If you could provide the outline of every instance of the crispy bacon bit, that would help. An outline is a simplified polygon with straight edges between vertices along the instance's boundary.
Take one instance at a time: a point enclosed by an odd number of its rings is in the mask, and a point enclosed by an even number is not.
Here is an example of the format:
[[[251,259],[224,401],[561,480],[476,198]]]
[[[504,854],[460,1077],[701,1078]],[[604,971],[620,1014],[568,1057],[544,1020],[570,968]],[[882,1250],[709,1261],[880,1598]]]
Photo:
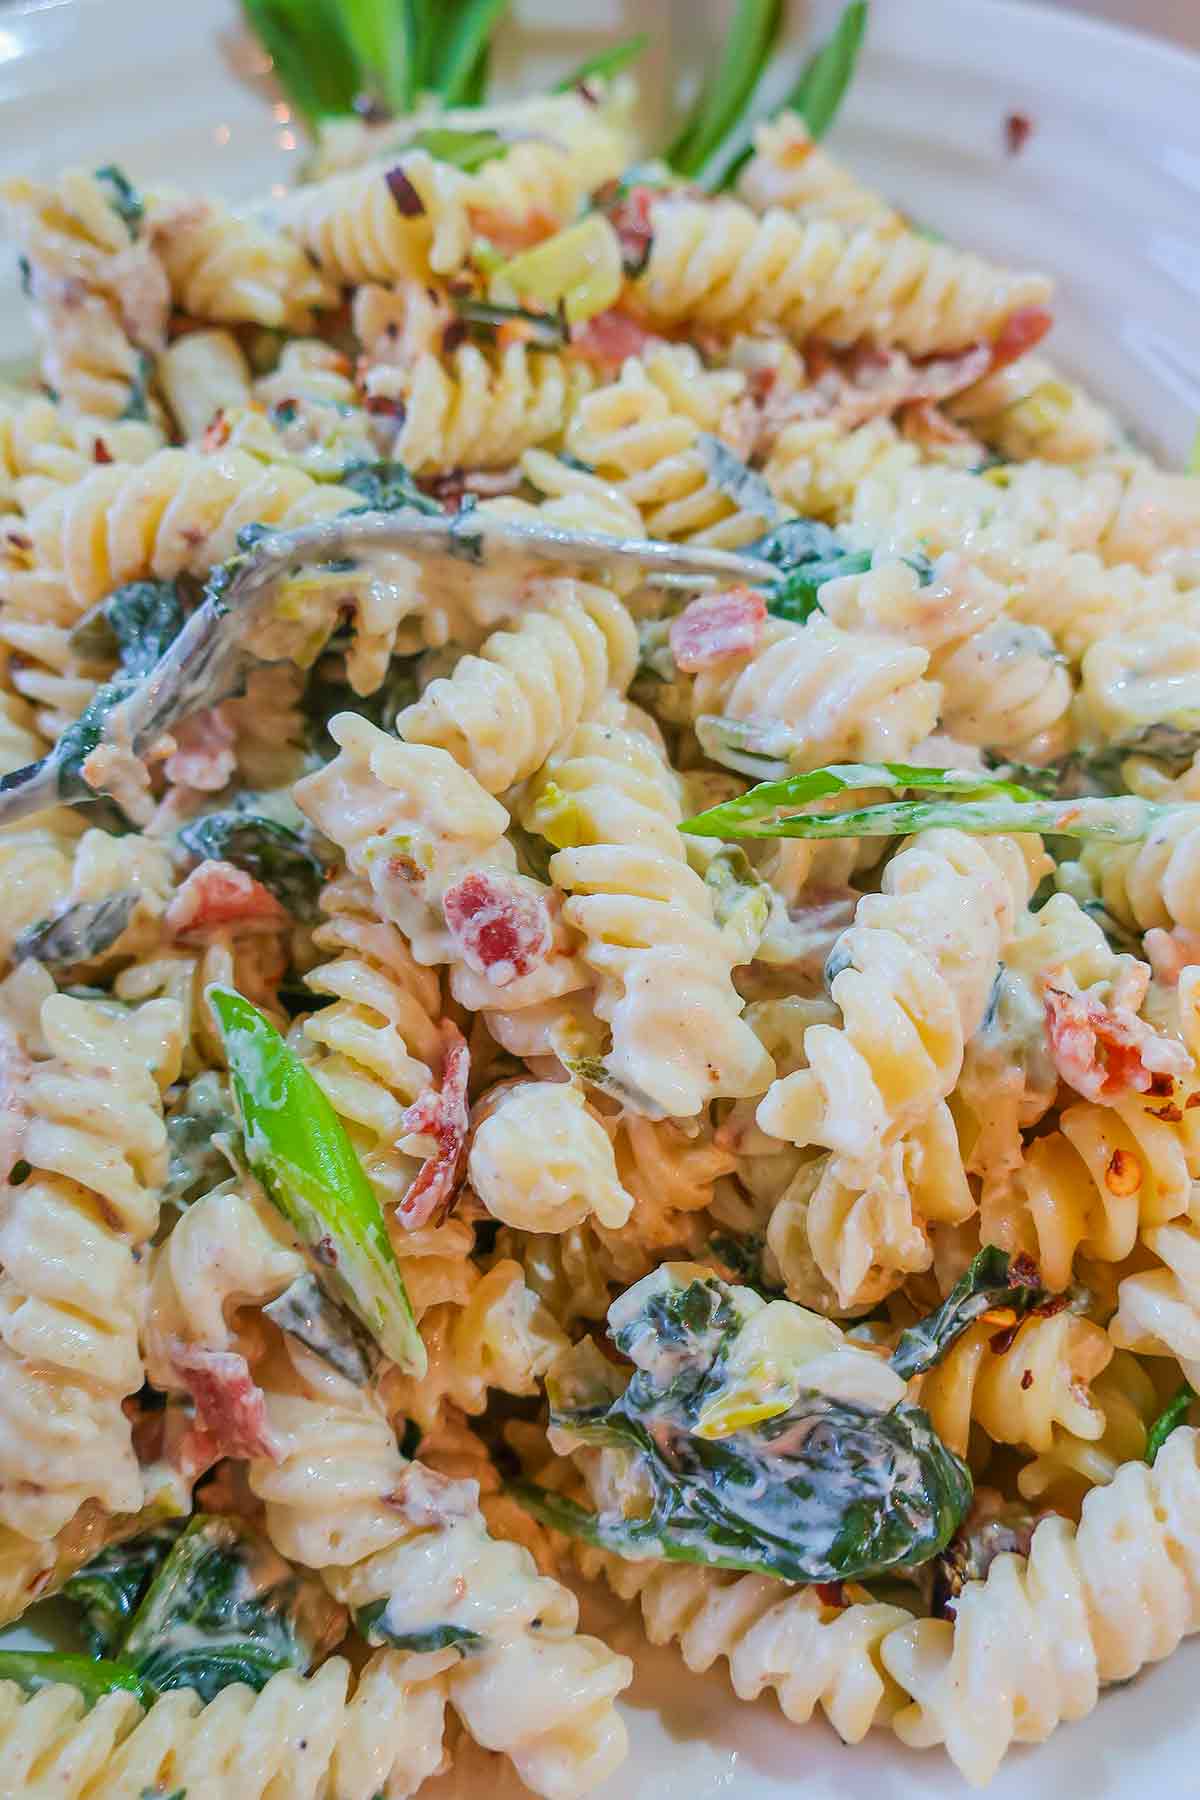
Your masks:
[[[620,245],[624,272],[631,277],[639,275],[648,263],[653,241],[652,207],[657,194],[653,188],[639,184],[611,200],[605,207],[608,218],[616,233]]]
[[[486,239],[499,252],[510,255],[538,244],[554,234],[559,229],[557,217],[547,210],[535,206],[523,215],[515,216],[472,205],[468,210],[468,217],[475,232]]]
[[[92,454],[94,462],[99,465],[111,464],[114,460],[111,453],[103,439],[98,436],[93,439],[93,449]]]
[[[1130,957],[1122,958],[1112,984],[1112,1000],[1105,1002],[1093,991],[1083,992],[1065,969],[1049,971],[1043,980],[1047,1030],[1052,1058],[1060,1076],[1088,1100],[1107,1101],[1129,1092],[1149,1092],[1156,1076],[1183,1077],[1192,1065],[1184,1046],[1159,1034],[1137,1014],[1149,983],[1149,967]]]
[[[170,1344],[170,1362],[193,1399],[196,1410],[196,1430],[207,1442],[216,1446],[217,1454],[241,1458],[266,1457],[278,1461],[280,1449],[267,1424],[264,1395],[253,1379],[245,1357],[234,1351],[221,1351],[175,1339]]]
[[[385,1497],[386,1503],[404,1514],[408,1522],[420,1529],[444,1528],[449,1521],[475,1518],[478,1507],[479,1485],[475,1480],[446,1477],[416,1460],[407,1464],[397,1484]]]
[[[202,863],[188,876],[171,900],[165,915],[166,926],[176,937],[196,939],[215,931],[231,930],[246,935],[276,931],[288,923],[288,915],[280,903],[260,882],[230,863],[210,860]]]
[[[1069,1306],[1069,1296],[1064,1293],[1051,1296],[1046,1300],[1031,1309],[1032,1315],[1044,1318],[1052,1317]]]
[[[469,1124],[467,1090],[470,1062],[468,1046],[455,1025],[449,1019],[441,1023],[444,1050],[440,1090],[430,1087],[403,1114],[401,1148],[425,1155],[425,1162],[397,1208],[397,1215],[404,1228],[414,1231],[446,1215],[453,1203],[462,1175]],[[425,1141],[409,1143],[412,1138]]]
[[[1015,111],[1008,114],[1005,121],[1005,138],[1008,155],[1013,156],[1019,154],[1033,133],[1034,127],[1032,119],[1025,112]]]
[[[1053,315],[1045,308],[1032,306],[1017,309],[1006,320],[993,344],[989,372],[993,373],[1015,361],[1038,344],[1053,325]]]
[[[1105,1171],[1105,1185],[1114,1196],[1126,1199],[1139,1191],[1143,1181],[1143,1170],[1139,1157],[1118,1147],[1113,1151]]]
[[[397,165],[385,173],[386,184],[398,211],[405,217],[419,217],[425,214],[425,207],[420,195],[401,167]]]
[[[1176,1103],[1169,1103],[1159,1109],[1149,1108],[1150,1116],[1171,1123],[1180,1123],[1183,1119],[1183,1111]]]
[[[545,960],[552,947],[553,925],[547,901],[535,885],[515,876],[472,872],[444,892],[443,911],[451,936],[469,967],[499,988],[529,973]]]
[[[8,1181],[15,1166],[22,1156],[28,1117],[24,1095],[29,1072],[29,1063],[16,1032],[8,1024],[0,1023],[0,1180]]]
[[[710,668],[731,656],[752,652],[760,641],[767,614],[762,594],[740,585],[719,593],[700,596],[691,602],[671,623],[669,633],[670,648],[677,667],[688,674]]]
[[[607,367],[618,367],[629,357],[642,355],[655,340],[654,334],[638,321],[618,308],[613,308],[595,315],[582,326],[572,329],[571,346],[585,360]]]
[[[235,731],[223,708],[219,705],[203,709],[184,720],[172,734],[175,748],[163,765],[167,780],[173,784],[203,792],[218,792],[228,784],[236,770]]]

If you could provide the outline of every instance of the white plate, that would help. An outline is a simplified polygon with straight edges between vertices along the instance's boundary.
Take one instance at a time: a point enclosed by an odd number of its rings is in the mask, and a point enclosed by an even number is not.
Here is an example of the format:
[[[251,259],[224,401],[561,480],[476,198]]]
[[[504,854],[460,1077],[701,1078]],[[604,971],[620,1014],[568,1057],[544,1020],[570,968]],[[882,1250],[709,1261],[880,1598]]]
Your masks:
[[[1146,442],[1173,459],[1186,455],[1200,414],[1200,63],[1159,43],[1010,0],[876,0],[871,39],[835,141],[847,158],[918,216],[960,243],[1051,271],[1060,281],[1055,355],[1113,403]],[[292,120],[276,110],[228,0],[24,0],[0,9],[0,173],[50,174],[69,162],[117,161],[143,182],[157,177],[246,199],[287,178],[300,152]],[[690,1677],[673,1651],[647,1651],[630,1620],[598,1601],[611,1641],[638,1654],[641,1673],[624,1706],[635,1746],[630,1764],[596,1800],[780,1800],[800,1789],[813,1800],[946,1800],[967,1790],[939,1754],[910,1754],[883,1733],[850,1751],[823,1725],[789,1727],[771,1702],[740,1706],[720,1672]],[[1092,1720],[1062,1730],[1042,1749],[1016,1751],[990,1791],[994,1800],[1130,1800],[1152,1792],[1173,1800],[1200,1792],[1199,1645],[1191,1645],[1162,1667],[1105,1696]],[[645,69],[655,116],[688,84],[725,8],[702,0],[581,0],[565,26],[563,0],[517,0],[519,24],[499,62],[509,87],[555,70],[651,21],[655,45]],[[517,1785],[467,1752],[456,1774],[429,1788],[430,1799],[513,1796]],[[14,284],[0,299],[0,364],[28,341]],[[1004,119],[1024,111],[1036,128],[1019,158],[1005,153]],[[824,28],[839,9],[839,0],[818,0],[807,15]],[[797,8],[792,66],[801,54],[803,8]],[[1147,24],[1157,8],[1141,0]]]

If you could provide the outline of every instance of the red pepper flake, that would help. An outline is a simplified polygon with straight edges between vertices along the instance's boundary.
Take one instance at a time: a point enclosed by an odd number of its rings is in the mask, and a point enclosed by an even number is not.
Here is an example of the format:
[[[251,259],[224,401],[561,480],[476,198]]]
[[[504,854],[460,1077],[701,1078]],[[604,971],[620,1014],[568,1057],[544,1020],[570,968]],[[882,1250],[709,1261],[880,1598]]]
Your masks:
[[[1059,1294],[1050,1297],[1045,1301],[1031,1309],[1032,1314],[1039,1317],[1048,1318],[1056,1315],[1068,1306],[1069,1300],[1067,1294]]]
[[[93,460],[96,464],[103,465],[111,464],[114,459],[103,439],[98,436],[93,441]]]
[[[823,1605],[832,1607],[843,1608],[847,1604],[842,1580],[814,1584],[817,1595]]]
[[[1159,1109],[1148,1109],[1151,1116],[1165,1122],[1178,1123],[1183,1120],[1183,1111],[1177,1104],[1170,1102]]]
[[[652,207],[658,192],[650,186],[639,185],[622,192],[618,190],[601,190],[597,197],[616,233],[621,249],[623,269],[627,276],[634,277],[642,273],[648,263],[653,241]]]
[[[1016,156],[1022,150],[1034,131],[1034,123],[1027,113],[1015,111],[1008,114],[1005,121],[1005,140],[1009,156]]]
[[[498,987],[505,986],[543,964],[553,944],[553,925],[544,892],[517,876],[472,872],[444,892],[443,913],[451,935],[467,965]]]
[[[1017,1322],[993,1334],[989,1339],[989,1348],[995,1355],[1003,1355],[1010,1349],[1020,1329],[1021,1321]]]
[[[1022,1391],[1026,1391],[1034,1385],[1034,1377],[1032,1371],[1027,1368],[1023,1373],[1019,1384]]]
[[[447,1215],[460,1185],[469,1128],[468,1083],[470,1061],[468,1045],[455,1025],[447,1019],[441,1025],[444,1047],[440,1089],[428,1088],[406,1110],[401,1121],[402,1133],[432,1138],[435,1147],[397,1207],[397,1217],[407,1230],[416,1230]]]
[[[1040,1276],[1037,1264],[1028,1253],[1020,1253],[1011,1260],[1008,1273],[1008,1282],[1010,1286],[1035,1289],[1040,1286]]]
[[[425,207],[420,195],[400,165],[386,171],[385,178],[386,184],[399,212],[406,217],[419,217],[424,215]]]
[[[14,549],[24,552],[31,551],[33,547],[32,539],[25,534],[14,529],[7,529],[5,535],[7,543]]]
[[[1164,1072],[1157,1072],[1152,1074],[1147,1090],[1150,1095],[1157,1097],[1169,1097],[1174,1093],[1175,1079],[1171,1074]]]
[[[371,415],[393,417],[403,421],[406,411],[403,401],[397,398],[381,394],[367,395],[364,403],[366,412]]]
[[[466,341],[468,335],[467,326],[464,320],[456,319],[449,322],[444,328],[442,336],[442,350],[444,355],[450,355]]]

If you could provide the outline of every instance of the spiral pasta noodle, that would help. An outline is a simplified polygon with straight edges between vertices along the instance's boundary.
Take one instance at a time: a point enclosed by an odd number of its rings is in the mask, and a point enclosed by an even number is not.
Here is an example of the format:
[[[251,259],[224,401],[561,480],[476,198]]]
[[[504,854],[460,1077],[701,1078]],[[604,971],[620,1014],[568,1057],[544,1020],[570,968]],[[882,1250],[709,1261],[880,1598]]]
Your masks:
[[[264,1375],[269,1425],[281,1449],[277,1460],[251,1463],[250,1485],[266,1505],[268,1533],[282,1553],[321,1571],[334,1594],[356,1610],[383,1601],[381,1625],[393,1638],[410,1637],[416,1648],[423,1635],[440,1628],[452,1648],[438,1653],[449,1698],[475,1741],[510,1755],[523,1781],[549,1800],[568,1800],[603,1779],[624,1753],[624,1731],[611,1702],[633,1673],[627,1659],[615,1656],[596,1640],[576,1635],[577,1603],[566,1589],[538,1574],[527,1551],[489,1538],[471,1484],[446,1481],[401,1458],[386,1418],[370,1398],[306,1353],[290,1350],[286,1365]]]
[[[1039,1453],[1051,1449],[1055,1428],[1064,1428],[1080,1439],[1100,1439],[1104,1428],[1104,1414],[1088,1394],[1088,1384],[1107,1365],[1113,1350],[1102,1328],[1065,1310],[1048,1317],[1030,1316],[1014,1331],[984,1320],[970,1326],[922,1381],[921,1401],[940,1437],[962,1455],[967,1453],[970,1424],[977,1423],[994,1442],[1022,1444]]]
[[[448,369],[435,353],[418,357],[401,387],[405,420],[396,444],[399,458],[416,474],[443,474],[465,465],[503,468],[515,462],[525,450],[559,436],[567,422],[578,380],[575,370],[559,355],[514,341],[489,359],[480,348],[467,343],[455,350]]]
[[[152,197],[146,224],[165,271],[175,305],[196,320],[214,323],[246,322],[298,332],[311,328],[314,312],[337,303],[336,287],[315,268],[297,244],[281,232],[210,199],[198,199],[162,189]]]
[[[145,1712],[131,1693],[119,1689],[103,1696],[88,1712],[77,1689],[55,1684],[27,1698],[13,1682],[0,1686],[0,1746],[14,1781],[34,1800],[114,1800],[130,1794],[196,1792],[206,1787],[255,1800],[318,1800],[319,1795],[336,1792],[342,1800],[369,1800],[383,1792],[402,1800],[413,1793],[443,1762],[444,1680],[411,1678],[404,1655],[385,1649],[368,1660],[349,1695],[349,1665],[339,1658],[330,1659],[310,1678],[285,1669],[274,1674],[259,1694],[241,1683],[225,1688],[205,1706],[195,1692],[181,1688],[158,1697]]]
[[[163,444],[163,435],[152,423],[71,416],[46,398],[34,397],[0,405],[0,501],[27,513],[52,487],[76,482],[97,462],[118,461],[133,464],[143,461]]]
[[[656,201],[652,213],[653,237],[648,265],[634,289],[652,320],[740,330],[774,322],[799,342],[814,336],[847,346],[864,339],[922,356],[995,339],[1007,320],[1020,309],[1044,306],[1051,291],[1043,276],[1005,274],[979,258],[874,220],[850,231],[827,219],[796,220],[776,207],[759,217],[735,200],[707,203],[669,197]]]
[[[396,730],[406,741],[440,746],[450,752],[489,792],[498,793],[533,774],[588,715],[596,710],[609,690],[624,691],[637,663],[637,638],[634,624],[621,602],[604,588],[574,580],[534,582],[527,596],[527,609],[511,629],[492,634],[476,654],[461,658],[450,676],[433,680],[418,701],[397,715]]]
[[[29,1537],[49,1537],[62,1528],[86,1499],[97,1498],[111,1511],[138,1511],[143,1487],[121,1401],[143,1382],[138,1337],[140,1271],[135,1253],[155,1229],[167,1153],[160,1092],[177,1074],[180,1051],[179,1012],[168,1002],[152,1002],[124,1019],[112,1019],[98,1005],[50,992],[39,1010],[45,1052],[31,1060],[23,1083],[25,1180],[5,1190],[0,1231],[3,1291],[0,1313],[0,1430],[6,1479],[0,1494],[0,1521]]]
[[[594,1010],[611,1027],[612,1047],[606,1060],[611,1073],[668,1115],[691,1116],[716,1094],[739,1095],[760,1091],[770,1074],[769,1058],[740,1015],[741,1003],[730,978],[733,955],[713,919],[708,890],[689,866],[677,826],[682,816],[674,776],[646,735],[616,722],[584,724],[558,755],[550,759],[529,797],[528,818],[560,848],[550,864],[551,879],[569,895],[563,918],[583,936],[582,958],[598,980]]]
[[[799,114],[786,111],[758,125],[754,135],[754,153],[738,179],[738,194],[759,214],[777,206],[803,218],[821,217],[849,229],[868,225],[875,229],[904,230],[903,220],[879,194],[859,182],[849,170],[815,143]]]
[[[943,1742],[958,1768],[975,1784],[989,1779],[1011,1742],[1041,1742],[1063,1721],[1084,1717],[1095,1706],[1101,1684],[1128,1679],[1146,1663],[1165,1657],[1200,1623],[1196,1526],[1200,1479],[1195,1431],[1176,1430],[1151,1468],[1131,1462],[1085,1499],[1079,1527],[1059,1518],[1044,1520],[1034,1533],[1029,1558],[1002,1555],[993,1562],[985,1582],[969,1582],[958,1598],[954,1620],[920,1620],[887,1636],[880,1650],[885,1668],[913,1700],[892,1722],[901,1739],[916,1748]]]
[[[476,1123],[467,1165],[474,1192],[491,1215],[508,1225],[535,1232],[560,1232],[579,1225],[593,1214],[606,1226],[617,1229],[627,1222],[635,1201],[619,1182],[612,1144],[600,1120],[588,1112],[581,1090],[562,1083],[522,1082],[483,1103],[483,1115]]]

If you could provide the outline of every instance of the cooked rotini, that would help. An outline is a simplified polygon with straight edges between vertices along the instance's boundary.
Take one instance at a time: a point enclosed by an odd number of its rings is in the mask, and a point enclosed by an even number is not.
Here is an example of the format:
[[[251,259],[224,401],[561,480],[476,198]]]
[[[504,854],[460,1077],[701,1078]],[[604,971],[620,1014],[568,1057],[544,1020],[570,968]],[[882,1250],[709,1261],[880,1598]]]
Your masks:
[[[780,1732],[824,1716],[848,1745],[881,1726],[985,1781],[1013,1741],[1038,1742],[1200,1623],[1200,555],[1200,482],[1148,452],[1174,418],[1116,419],[1051,321],[1052,280],[940,238],[918,190],[873,186],[826,148],[825,115],[870,9],[850,7],[788,109],[768,80],[718,143],[730,69],[768,58],[777,9],[714,70],[668,148],[634,130],[633,84],[604,48],[555,91],[494,105],[520,34],[488,41],[505,7],[464,5],[439,33],[432,0],[411,0],[400,61],[374,70],[363,31],[333,46],[322,8],[297,36],[258,6],[282,149],[354,74],[354,116],[321,120],[298,179],[249,204],[174,186],[169,154],[138,184],[111,162],[0,185],[33,328],[29,371],[0,383],[0,1675],[0,1789],[69,1800],[410,1800],[448,1772],[474,1790],[502,1755],[524,1791],[562,1800],[615,1784],[635,1634],[680,1648],[679,1684],[725,1661],[737,1700],[775,1696]],[[612,1646],[580,1633],[569,1565],[630,1610]],[[122,697],[175,639],[185,667],[142,691],[161,725],[125,743]],[[49,1593],[92,1659],[23,1652]],[[279,533],[333,521],[316,549],[270,559]],[[329,63],[290,86],[318,43]]]
[[[128,1691],[110,1691],[87,1712],[80,1691],[65,1684],[50,1686],[27,1698],[12,1681],[0,1686],[0,1744],[13,1780],[33,1800],[117,1800],[125,1795],[209,1791],[257,1800],[315,1800],[333,1792],[344,1800],[372,1800],[380,1793],[406,1800],[443,1762],[445,1680],[410,1678],[407,1657],[382,1649],[360,1671],[351,1694],[349,1665],[340,1658],[329,1660],[310,1678],[285,1669],[273,1675],[259,1694],[242,1683],[225,1688],[206,1705],[187,1688],[162,1695],[145,1711]]]
[[[611,1141],[601,1122],[588,1111],[582,1090],[566,1084],[525,1082],[483,1102],[483,1115],[475,1125],[468,1164],[471,1187],[493,1218],[531,1232],[562,1232],[594,1216],[611,1229],[626,1224],[635,1200],[620,1184]]]
[[[737,181],[740,196],[759,213],[778,206],[801,216],[829,219],[848,229],[867,224],[874,229],[904,230],[903,220],[884,198],[858,181],[848,169],[816,144],[798,113],[785,112],[757,127],[753,154]]]
[[[942,689],[925,678],[930,654],[918,645],[866,632],[847,633],[817,614],[800,626],[785,620],[769,620],[756,647],[747,654],[728,656],[697,677],[691,698],[701,742],[716,759],[740,769],[743,753],[779,757],[800,768],[838,761],[906,760],[910,752],[937,724]]]
[[[263,1375],[268,1425],[279,1447],[275,1458],[251,1463],[251,1486],[266,1504],[268,1532],[282,1553],[322,1572],[335,1595],[356,1610],[382,1601],[379,1630],[397,1643],[445,1627],[444,1642],[469,1645],[467,1655],[451,1647],[420,1663],[442,1674],[451,1704],[476,1742],[509,1755],[525,1783],[548,1800],[567,1800],[586,1791],[614,1767],[624,1751],[624,1727],[612,1707],[613,1698],[630,1680],[632,1666],[596,1640],[576,1634],[577,1602],[566,1589],[538,1574],[527,1551],[489,1538],[472,1484],[450,1482],[402,1459],[384,1413],[363,1393],[308,1353],[293,1348]]]
[[[217,323],[248,322],[297,332],[309,328],[315,311],[336,304],[337,288],[313,265],[296,243],[279,231],[215,202],[163,190],[154,194],[148,204],[146,226],[169,281],[172,300],[179,309],[198,321]]]
[[[523,614],[511,629],[493,633],[476,654],[461,658],[449,677],[434,678],[419,700],[396,716],[396,732],[408,742],[435,745],[447,750],[494,795],[531,776],[611,691],[624,692],[635,669],[638,652],[636,628],[623,605],[608,591],[593,584],[565,580],[532,584]]]
[[[737,549],[760,535],[771,521],[770,497],[751,481],[738,488],[724,468],[731,461],[736,475],[739,465],[726,449],[725,439],[739,430],[738,405],[745,391],[745,378],[733,370],[707,370],[690,346],[662,346],[642,361],[629,359],[616,382],[592,392],[579,401],[566,434],[566,451],[587,469],[552,461],[545,455],[529,454],[522,465],[536,487],[553,492],[602,493],[613,489],[638,511],[650,536]]]
[[[25,1062],[14,1099],[23,1117],[19,1151],[30,1171],[23,1181],[6,1187],[0,1231],[0,1261],[3,1265],[0,1426],[3,1442],[0,1520],[27,1537],[52,1537],[87,1499],[99,1499],[111,1512],[138,1511],[143,1483],[121,1402],[143,1382],[138,1330],[141,1272],[137,1253],[157,1226],[159,1186],[167,1169],[160,1089],[176,1078],[180,1053],[180,1020],[171,1002],[155,1001],[124,1018],[112,1018],[97,1004],[54,993],[47,977],[36,1042],[23,1043],[11,1023],[5,1027],[14,1053]]]
[[[1034,1533],[1029,1557],[1002,1555],[993,1562],[985,1581],[970,1581],[958,1597],[954,1620],[919,1620],[890,1634],[880,1646],[883,1665],[913,1701],[892,1722],[900,1738],[917,1748],[943,1743],[960,1770],[976,1784],[988,1780],[1012,1742],[1041,1742],[1063,1721],[1083,1718],[1095,1707],[1101,1685],[1128,1679],[1147,1663],[1166,1657],[1199,1624],[1196,1523],[1200,1477],[1196,1432],[1182,1428],[1165,1445],[1152,1468],[1133,1462],[1122,1467],[1111,1483],[1087,1495],[1078,1527],[1061,1518],[1044,1519]]]
[[[1021,1444],[1038,1453],[1050,1450],[1058,1427],[1083,1440],[1101,1438],[1105,1416],[1088,1391],[1090,1381],[1103,1370],[1113,1352],[1103,1328],[1065,1309],[1048,1317],[1031,1316],[1016,1329],[984,1320],[970,1326],[933,1370],[921,1380],[921,1402],[943,1440],[964,1456],[968,1450],[970,1425],[975,1422],[995,1442]]]
[[[668,195],[653,203],[650,260],[634,287],[639,300],[655,322],[737,330],[775,323],[798,342],[815,336],[843,346],[867,340],[923,356],[996,340],[1008,319],[1021,309],[1047,305],[1051,286],[1040,274],[1011,275],[980,259],[906,230],[897,232],[886,217],[847,227],[824,217],[797,220],[775,206],[759,217],[735,200],[700,201]]]
[[[732,984],[731,967],[736,957],[714,922],[708,889],[686,862],[676,778],[647,735],[616,722],[584,724],[534,782],[526,814],[530,825],[560,847],[550,863],[551,878],[569,895],[562,916],[585,939],[581,957],[597,978],[594,1010],[610,1026],[612,1042],[605,1059],[610,1074],[644,1099],[639,1107],[687,1118],[716,1095],[738,1096],[762,1090],[770,1076],[770,1058],[741,1016],[741,1001]]]

